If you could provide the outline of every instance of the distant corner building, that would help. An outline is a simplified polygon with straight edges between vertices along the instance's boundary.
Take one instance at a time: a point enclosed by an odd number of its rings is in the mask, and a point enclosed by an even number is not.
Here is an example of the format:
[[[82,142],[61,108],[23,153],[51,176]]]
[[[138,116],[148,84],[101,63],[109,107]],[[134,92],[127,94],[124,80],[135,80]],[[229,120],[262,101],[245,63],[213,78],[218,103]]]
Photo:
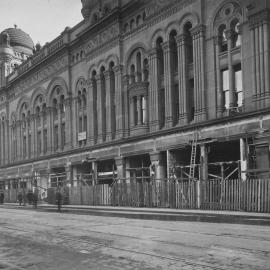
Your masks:
[[[244,179],[248,177],[259,178],[269,178],[270,102],[270,63],[269,59],[270,37],[269,27],[270,15],[270,1],[223,0],[95,0],[82,0],[82,14],[85,19],[72,28],[67,27],[58,37],[43,46],[33,44],[31,37],[17,26],[1,30],[0,39],[0,188],[5,190],[38,181],[39,187],[76,186],[80,180],[89,183],[111,183],[116,179],[150,179],[154,174],[156,180],[169,178],[206,180],[211,178]]]

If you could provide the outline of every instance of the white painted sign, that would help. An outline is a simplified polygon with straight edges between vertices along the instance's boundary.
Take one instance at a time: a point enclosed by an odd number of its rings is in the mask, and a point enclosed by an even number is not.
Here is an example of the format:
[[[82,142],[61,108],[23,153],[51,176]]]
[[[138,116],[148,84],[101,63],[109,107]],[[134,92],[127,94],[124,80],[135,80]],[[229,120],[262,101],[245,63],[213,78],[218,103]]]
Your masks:
[[[86,140],[86,131],[78,133],[78,141]]]

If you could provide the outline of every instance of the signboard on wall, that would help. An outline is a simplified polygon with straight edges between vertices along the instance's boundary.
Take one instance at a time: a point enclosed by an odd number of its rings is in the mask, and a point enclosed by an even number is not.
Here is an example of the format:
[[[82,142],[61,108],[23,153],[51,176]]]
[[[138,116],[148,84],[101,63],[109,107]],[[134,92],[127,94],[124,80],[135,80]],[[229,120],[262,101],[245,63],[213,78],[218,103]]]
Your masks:
[[[82,132],[79,132],[78,135],[78,141],[86,140],[86,131]]]

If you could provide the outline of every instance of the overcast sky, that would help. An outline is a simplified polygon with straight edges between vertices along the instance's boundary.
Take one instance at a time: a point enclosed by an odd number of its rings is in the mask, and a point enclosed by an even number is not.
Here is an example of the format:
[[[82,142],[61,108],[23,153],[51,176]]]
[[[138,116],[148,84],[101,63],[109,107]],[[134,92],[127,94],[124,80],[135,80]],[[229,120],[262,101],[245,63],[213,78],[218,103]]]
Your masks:
[[[14,24],[31,36],[35,44],[39,42],[43,45],[47,42],[51,41],[59,35],[65,28],[67,26],[73,27],[83,19],[81,13],[81,0],[0,0],[0,32],[7,28],[14,27]]]

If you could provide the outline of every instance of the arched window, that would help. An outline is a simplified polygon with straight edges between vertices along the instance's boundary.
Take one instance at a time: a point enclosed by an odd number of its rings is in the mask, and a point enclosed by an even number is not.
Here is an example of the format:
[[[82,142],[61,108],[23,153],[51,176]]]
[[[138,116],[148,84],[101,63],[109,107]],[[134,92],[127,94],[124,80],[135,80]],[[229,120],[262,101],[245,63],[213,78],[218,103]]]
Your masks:
[[[129,30],[129,24],[127,22],[124,26],[124,31],[126,34]]]
[[[142,23],[142,19],[141,15],[138,15],[136,19],[136,25],[138,26]]]
[[[98,14],[96,13],[94,13],[92,19],[92,23],[96,23],[98,20]]]
[[[170,52],[171,62],[172,66],[171,66],[173,73],[177,73],[178,71],[178,60],[177,45],[176,40],[177,32],[174,30],[170,32],[169,39]]]
[[[187,22],[184,26],[185,42],[185,47],[187,58],[188,64],[194,63],[193,62],[193,42],[191,33],[192,25],[190,22]]]
[[[144,76],[143,81],[146,81],[144,82],[148,81],[149,73],[148,59],[146,57],[143,62],[143,74]]]
[[[141,54],[139,51],[136,56],[136,60],[137,74],[136,73],[137,77],[137,82],[140,82],[142,77],[142,73],[141,62]]]
[[[232,48],[234,48],[240,46],[241,46],[241,37],[239,33],[239,24],[240,26],[238,19],[234,19],[231,24],[232,38]]]
[[[133,18],[130,22],[130,29],[131,31],[134,30],[135,26],[135,21]]]
[[[220,48],[220,52],[226,52],[228,49],[228,42],[226,34],[226,26],[223,24],[219,27],[218,32],[218,36]]]
[[[130,67],[130,84],[136,83],[135,82],[135,66],[132,64]]]
[[[164,53],[162,47],[162,45],[163,41],[161,37],[159,37],[156,42],[157,56],[158,71],[158,75],[161,76],[165,75],[164,74]]]

